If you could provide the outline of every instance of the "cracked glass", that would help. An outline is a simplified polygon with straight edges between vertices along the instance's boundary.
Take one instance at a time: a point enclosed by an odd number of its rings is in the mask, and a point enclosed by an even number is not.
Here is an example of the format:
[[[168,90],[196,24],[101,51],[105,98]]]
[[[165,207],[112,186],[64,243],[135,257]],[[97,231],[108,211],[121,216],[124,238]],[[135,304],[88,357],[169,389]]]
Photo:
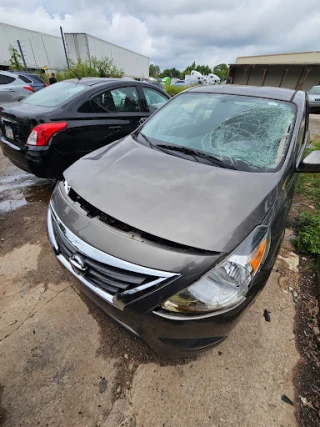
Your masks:
[[[155,144],[167,144],[180,146],[208,154],[222,162],[239,170],[266,171],[274,170],[280,164],[286,153],[295,119],[295,108],[292,104],[269,99],[221,94],[193,93],[188,93],[178,96],[167,104],[146,123],[142,132]],[[181,157],[180,153],[173,154]],[[194,160],[189,156],[188,160]]]

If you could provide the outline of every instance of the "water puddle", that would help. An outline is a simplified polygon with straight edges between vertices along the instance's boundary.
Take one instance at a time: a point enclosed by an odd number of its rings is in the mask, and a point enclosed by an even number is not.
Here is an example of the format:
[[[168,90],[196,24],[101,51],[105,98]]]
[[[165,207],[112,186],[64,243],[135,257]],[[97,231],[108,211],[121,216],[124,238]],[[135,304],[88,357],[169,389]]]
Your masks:
[[[0,177],[0,213],[6,213],[17,209],[30,203],[41,202],[48,203],[50,199],[52,191],[56,182],[53,180],[38,178],[30,174],[17,170],[17,171],[4,176]]]

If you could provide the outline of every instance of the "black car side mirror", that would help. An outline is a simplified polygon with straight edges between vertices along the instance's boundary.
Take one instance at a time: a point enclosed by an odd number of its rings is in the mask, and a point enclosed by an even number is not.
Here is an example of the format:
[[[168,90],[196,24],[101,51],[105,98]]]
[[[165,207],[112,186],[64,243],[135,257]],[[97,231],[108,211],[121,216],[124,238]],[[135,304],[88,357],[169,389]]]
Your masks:
[[[301,172],[320,173],[320,150],[315,150],[308,155],[302,160],[297,168],[297,172]]]

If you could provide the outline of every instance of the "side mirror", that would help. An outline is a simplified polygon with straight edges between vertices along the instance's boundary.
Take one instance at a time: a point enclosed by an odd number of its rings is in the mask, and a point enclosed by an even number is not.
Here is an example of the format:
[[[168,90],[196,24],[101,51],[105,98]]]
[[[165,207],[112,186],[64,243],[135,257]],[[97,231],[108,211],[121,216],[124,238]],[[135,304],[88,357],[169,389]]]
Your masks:
[[[308,155],[302,160],[297,168],[297,172],[299,172],[320,173],[320,150],[315,150]]]

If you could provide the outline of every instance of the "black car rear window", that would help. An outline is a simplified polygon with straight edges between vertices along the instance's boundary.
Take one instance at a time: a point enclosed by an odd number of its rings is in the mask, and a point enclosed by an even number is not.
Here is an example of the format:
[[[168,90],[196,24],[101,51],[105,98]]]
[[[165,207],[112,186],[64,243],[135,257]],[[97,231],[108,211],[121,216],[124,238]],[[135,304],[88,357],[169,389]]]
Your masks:
[[[0,84],[8,84],[13,82],[14,80],[15,82],[15,78],[13,77],[8,76],[0,74]]]
[[[88,86],[72,82],[66,81],[54,84],[23,99],[21,102],[27,104],[46,107],[51,107],[59,105],[83,92],[88,89]]]

